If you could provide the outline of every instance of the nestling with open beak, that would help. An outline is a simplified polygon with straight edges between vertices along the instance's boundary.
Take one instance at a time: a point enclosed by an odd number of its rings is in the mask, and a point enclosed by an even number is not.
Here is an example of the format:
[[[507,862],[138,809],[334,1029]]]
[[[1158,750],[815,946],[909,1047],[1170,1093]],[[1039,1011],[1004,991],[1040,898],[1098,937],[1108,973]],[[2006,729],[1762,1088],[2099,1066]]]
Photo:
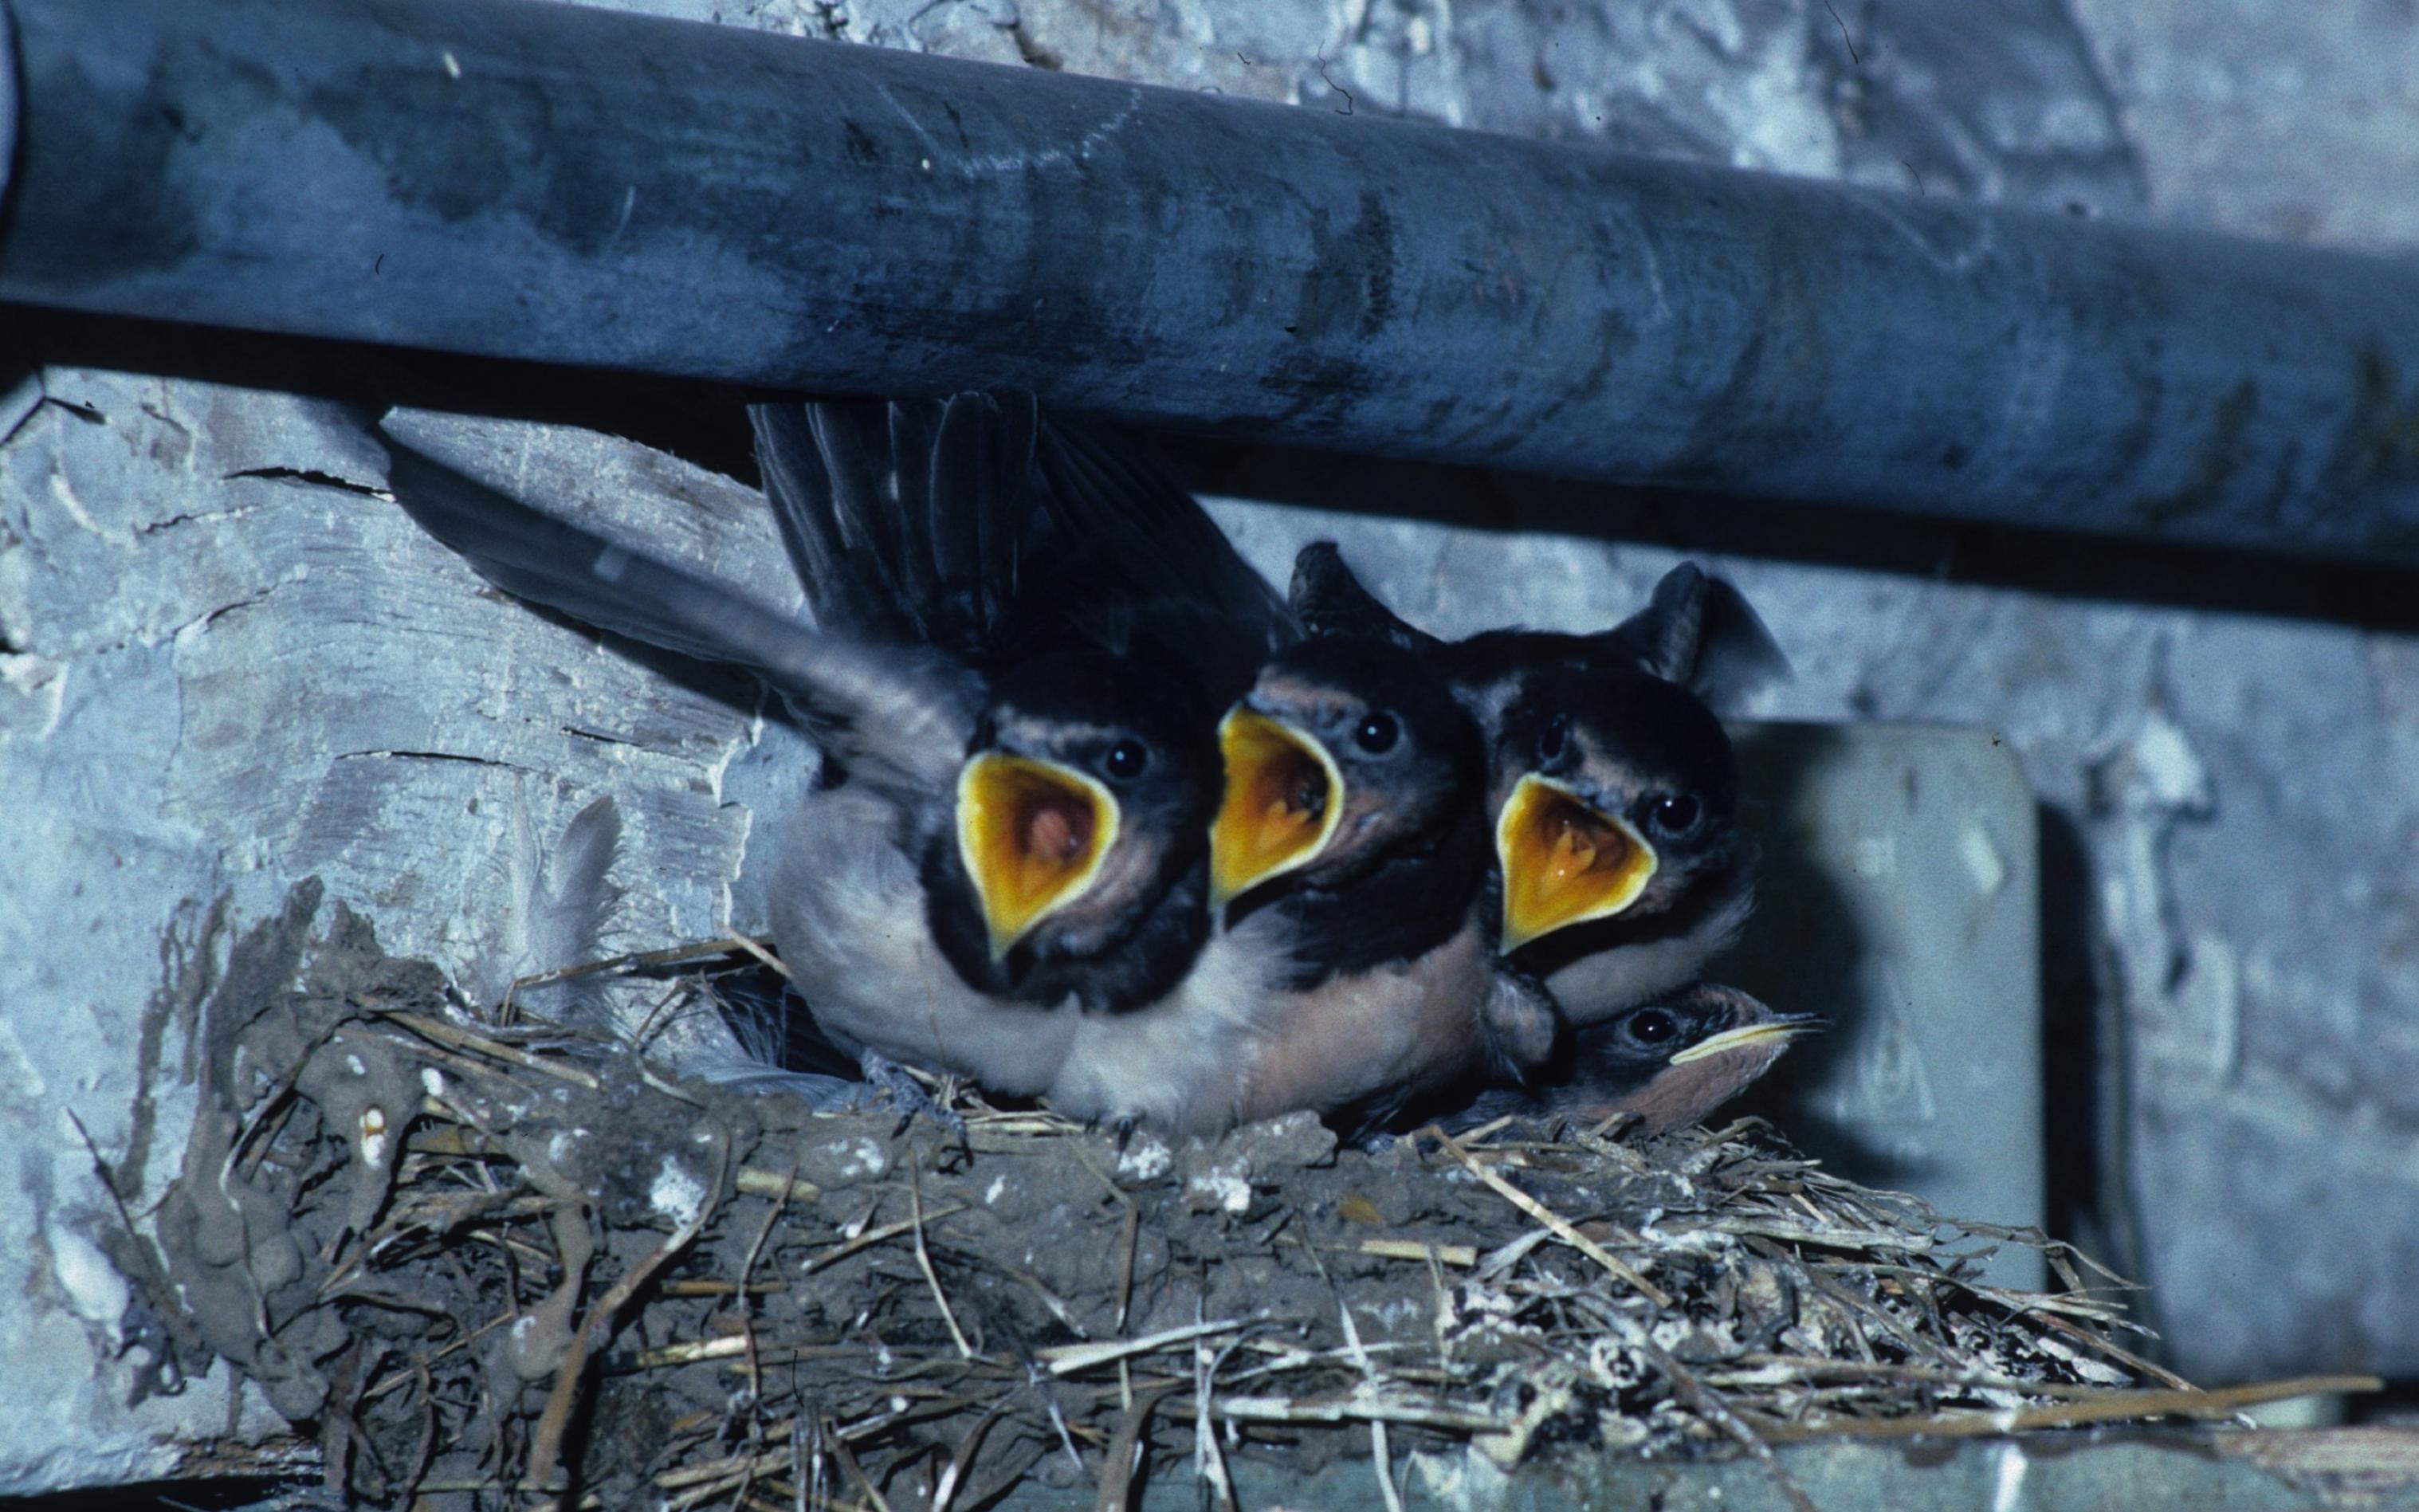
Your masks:
[[[1490,1088],[1467,1107],[1439,1121],[1455,1133],[1509,1116],[1561,1119],[1590,1127],[1622,1115],[1635,1116],[1634,1132],[1653,1135],[1700,1121],[1766,1072],[1795,1039],[1825,1027],[1819,1015],[1780,1013],[1748,994],[1727,986],[1702,984],[1623,1011],[1576,1032],[1563,1075],[1524,1088]]]
[[[1705,696],[1725,695],[1780,673],[1786,666],[1760,622],[1735,591],[1686,563],[1664,576],[1646,609],[1607,631],[1579,635],[1505,628],[1446,643],[1400,621],[1358,582],[1331,543],[1316,543],[1299,554],[1289,599],[1313,632],[1347,626],[1409,646],[1444,675],[1489,740],[1488,795],[1502,881],[1502,949],[1543,980],[1571,1024],[1584,1025],[1691,982],[1733,938],[1752,909],[1755,848],[1736,824],[1736,761]]]
[[[1544,980],[1574,1026],[1592,1023],[1697,980],[1708,961],[1733,940],[1752,909],[1754,847],[1738,826],[1736,759],[1721,723],[1687,690],[1642,672],[1553,670],[1533,676],[1506,712],[1493,763],[1497,856],[1504,876],[1501,945],[1514,960]]]
[[[1496,910],[1480,790],[1485,762],[1469,715],[1409,654],[1381,640],[1325,637],[1279,652],[1220,726],[1226,772],[1225,797],[1210,831],[1212,903],[1225,917],[1191,978],[1168,1000],[1135,1016],[1164,1024],[1165,1037],[1129,1063],[1104,1055],[1071,1057],[1071,1065],[1111,1076],[1123,1094],[1159,1087],[1137,1111],[1160,1126],[1199,1131],[1300,1108],[1315,1108],[1352,1135],[1379,1126],[1404,1103],[1479,1068],[1505,1076],[1546,1056],[1557,1026],[1550,999],[1495,949]],[[1078,1034],[1105,1041],[1117,1025],[1092,1020]],[[1198,1085],[1204,1063],[1222,1069],[1216,1086]]]
[[[1079,1021],[1124,1025],[1185,981],[1210,932],[1208,832],[1222,790],[1214,722],[1272,648],[1293,638],[1284,607],[1179,489],[1171,501],[1126,497],[1173,486],[1095,437],[1042,419],[1028,396],[963,395],[945,402],[760,407],[754,411],[767,491],[819,626],[811,629],[715,583],[552,518],[393,443],[392,488],[407,509],[499,586],[619,635],[760,673],[824,753],[820,783],[795,813],[759,816],[758,834],[776,848],[773,927],[784,961],[824,1033],[905,1097],[894,1062],[960,1074],[1009,1095],[1055,1092],[1073,1057],[1113,1050],[1118,1036],[1076,1044]],[[1114,1078],[1073,1075],[1098,1096],[1061,1103],[1078,1117],[1128,1113]],[[1131,540],[1130,514],[1179,515],[1157,541]]]

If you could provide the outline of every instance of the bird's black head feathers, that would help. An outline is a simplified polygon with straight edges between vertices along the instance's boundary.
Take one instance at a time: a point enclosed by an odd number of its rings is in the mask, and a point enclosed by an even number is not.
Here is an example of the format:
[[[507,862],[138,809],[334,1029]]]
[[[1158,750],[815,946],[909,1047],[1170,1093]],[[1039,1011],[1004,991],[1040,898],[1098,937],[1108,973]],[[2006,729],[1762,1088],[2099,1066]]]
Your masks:
[[[1237,917],[1256,906],[1283,906],[1295,916],[1303,979],[1295,986],[1424,954],[1463,926],[1486,873],[1483,748],[1471,717],[1413,653],[1389,641],[1357,635],[1315,638],[1279,653],[1263,671],[1247,703],[1301,728],[1327,748],[1344,780],[1343,816],[1333,840],[1317,860],[1239,903]]]
[[[1593,809],[1628,823],[1654,848],[1656,867],[1634,900],[1620,914],[1561,927],[1519,948],[1518,960],[1543,976],[1584,957],[1688,926],[1752,858],[1753,845],[1741,832],[1736,756],[1719,720],[1687,689],[1645,673],[1553,669],[1527,679],[1505,713],[1492,759],[1491,808],[1502,806],[1525,774],[1549,779]]]
[[[1727,830],[1736,820],[1738,779],[1735,752],[1719,719],[1687,688],[1643,672],[1553,668],[1529,677],[1505,711],[1493,762],[1498,772],[1533,772],[1564,780],[1636,824],[1658,847],[1676,846],[1683,852]]]
[[[1641,671],[1687,688],[1711,703],[1728,707],[1757,688],[1788,676],[1788,662],[1754,610],[1735,587],[1685,562],[1660,579],[1646,608],[1610,628],[1583,634],[1502,626],[1450,643],[1419,629],[1394,613],[1361,583],[1332,541],[1306,545],[1298,555],[1287,598],[1292,614],[1313,635],[1353,635],[1383,640],[1431,658],[1430,669],[1453,684],[1487,720],[1522,678],[1551,669]]]

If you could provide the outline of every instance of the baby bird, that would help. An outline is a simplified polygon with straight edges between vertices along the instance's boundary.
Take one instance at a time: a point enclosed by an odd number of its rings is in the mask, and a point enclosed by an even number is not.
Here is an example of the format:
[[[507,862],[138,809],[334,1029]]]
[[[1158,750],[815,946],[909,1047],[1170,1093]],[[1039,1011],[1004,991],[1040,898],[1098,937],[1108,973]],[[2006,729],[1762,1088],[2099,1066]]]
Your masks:
[[[1634,1118],[1633,1132],[1652,1136],[1700,1121],[1767,1072],[1795,1039],[1824,1027],[1817,1015],[1779,1013],[1743,991],[1715,984],[1700,984],[1652,1003],[1638,1005],[1577,1032],[1565,1072],[1531,1088],[1493,1088],[1441,1120],[1450,1132],[1462,1132],[1507,1116],[1558,1119],[1591,1128],[1624,1114]]]

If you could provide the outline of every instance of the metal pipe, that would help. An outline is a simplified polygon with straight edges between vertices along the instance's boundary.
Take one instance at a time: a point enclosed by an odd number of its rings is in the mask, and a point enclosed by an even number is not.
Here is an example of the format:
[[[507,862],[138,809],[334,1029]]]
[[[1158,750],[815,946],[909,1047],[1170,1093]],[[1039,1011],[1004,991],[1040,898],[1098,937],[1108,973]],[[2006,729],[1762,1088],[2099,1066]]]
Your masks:
[[[18,74],[13,19],[7,0],[0,0],[0,210],[8,204],[8,192],[15,152],[18,115]]]
[[[2178,538],[2411,559],[2419,548],[2419,263],[2004,210],[1379,119],[517,0],[13,0],[23,131],[0,241],[0,301],[817,390],[900,392],[1021,383],[1077,411],[1379,454]]]

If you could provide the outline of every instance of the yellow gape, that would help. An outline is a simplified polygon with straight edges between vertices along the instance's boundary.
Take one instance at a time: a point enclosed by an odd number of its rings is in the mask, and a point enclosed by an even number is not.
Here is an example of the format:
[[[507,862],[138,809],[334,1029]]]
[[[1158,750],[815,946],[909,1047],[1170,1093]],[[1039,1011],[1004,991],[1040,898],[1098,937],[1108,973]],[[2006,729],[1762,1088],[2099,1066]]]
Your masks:
[[[1655,849],[1624,819],[1597,810],[1554,780],[1532,774],[1522,777],[1499,814],[1496,839],[1503,883],[1503,913],[1501,949],[1507,952],[1563,927],[1618,915],[1637,901],[1658,867]]]
[[[1340,824],[1345,795],[1341,774],[1319,741],[1283,722],[1239,704],[1227,714],[1219,730],[1225,770],[1224,796],[1210,832],[1211,902],[1213,912],[1253,887],[1310,863],[1325,849]]]
[[[992,957],[998,961],[1040,922],[1082,896],[1093,884],[1118,833],[1119,809],[1106,787],[1086,774],[1056,763],[989,751],[967,762],[960,774],[957,805],[958,835],[962,859],[975,886],[987,928]]]

